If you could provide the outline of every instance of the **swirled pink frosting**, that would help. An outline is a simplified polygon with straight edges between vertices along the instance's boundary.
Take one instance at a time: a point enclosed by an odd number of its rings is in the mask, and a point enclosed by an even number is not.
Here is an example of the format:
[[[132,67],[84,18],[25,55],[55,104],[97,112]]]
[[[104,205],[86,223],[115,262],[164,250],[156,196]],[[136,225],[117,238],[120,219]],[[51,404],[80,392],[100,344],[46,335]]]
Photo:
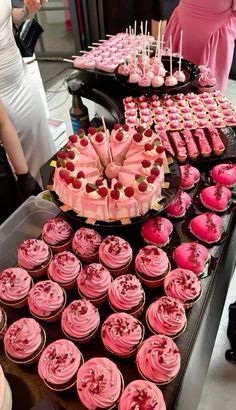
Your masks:
[[[187,319],[186,318],[185,309],[183,303],[176,299],[172,297],[163,296],[151,304],[148,309],[146,315],[148,321],[154,333],[164,334],[168,336],[173,336],[179,333],[183,329],[186,324]]]
[[[183,243],[176,248],[173,253],[173,258],[178,267],[181,268],[193,271],[197,275],[202,274],[205,265],[209,258],[209,253],[206,247],[201,244],[194,242],[189,243]]]
[[[184,303],[193,301],[200,295],[201,291],[201,284],[199,279],[196,274],[189,270],[177,268],[173,270],[169,273],[165,279],[164,284],[165,293],[169,296],[175,297]]]
[[[35,284],[30,291],[28,295],[28,303],[30,311],[34,314],[41,317],[47,317],[55,313],[63,306],[64,300],[64,294],[63,290],[57,283],[50,280],[42,281]]]
[[[18,248],[18,262],[20,266],[28,270],[28,269],[31,270],[41,266],[43,264],[48,260],[49,256],[50,255],[48,246],[44,241],[36,239],[28,239],[24,241],[21,244]]]
[[[60,339],[55,341],[46,347],[43,352],[39,360],[38,367],[38,372],[40,377],[44,380],[51,384],[58,386],[62,385],[72,380],[76,373],[81,363],[82,356],[79,350],[74,343],[66,339]]]
[[[132,249],[127,241],[122,238],[117,236],[112,235],[105,238],[100,245],[99,250],[99,257],[102,263],[103,263],[109,268],[115,269],[124,266],[129,263],[132,258]]]
[[[138,272],[145,274],[145,276],[152,278],[157,278],[168,272],[169,266],[169,260],[167,254],[161,249],[153,245],[149,245],[140,249],[135,259],[135,267]]]
[[[82,268],[81,262],[75,255],[68,251],[64,251],[53,256],[48,268],[48,273],[51,279],[59,283],[65,284],[70,282],[77,278],[78,275]]]
[[[177,375],[180,369],[180,361],[181,363],[180,353],[178,347],[170,337],[162,335],[154,335],[144,341],[142,345],[139,349],[137,353],[136,359],[137,365],[143,375],[148,379],[154,382],[159,383],[164,383],[169,381]]]
[[[43,341],[42,336],[42,330],[38,322],[31,318],[21,318],[10,325],[4,337],[4,348],[7,353],[14,358],[19,359],[25,359],[29,357],[38,350]]]
[[[123,311],[127,311],[137,306],[143,301],[144,297],[144,292],[141,283],[137,277],[133,275],[127,274],[118,277],[112,282],[110,286],[108,291],[108,295],[110,303],[115,307],[113,308]]]
[[[77,230],[73,238],[72,245],[73,250],[79,257],[79,255],[84,256],[90,256],[97,252],[102,239],[99,233],[96,231],[90,228],[84,228],[82,227]]]
[[[111,283],[112,279],[110,272],[99,263],[93,263],[84,267],[84,268],[80,273],[77,280],[78,287],[79,289],[85,297],[93,299],[105,294],[106,294]]]
[[[144,332],[141,323],[130,315],[123,312],[119,313],[115,313],[109,316],[105,321],[102,326],[101,333],[102,341],[106,348],[114,353],[119,355],[126,354],[133,351],[138,345],[141,341],[143,337]]]
[[[144,380],[134,380],[126,386],[120,398],[119,403],[118,409],[121,410],[166,410],[166,406],[164,400],[163,395],[161,391],[154,383]]]
[[[90,301],[85,299],[77,300],[70,303],[63,312],[61,320],[61,324],[62,328],[65,332],[65,333],[74,338],[79,338],[77,339],[83,338],[87,336],[93,332],[98,326],[100,322],[100,318],[98,310]]]
[[[13,268],[8,268],[1,272],[0,273],[0,298],[4,301],[11,302],[15,302],[25,298],[29,291],[31,286],[32,280],[30,276],[27,271],[21,268],[15,267],[11,267]]]
[[[59,217],[55,217],[57,218],[52,218],[46,221],[43,226],[42,235],[44,241],[50,245],[56,245],[61,243],[67,240],[71,237],[72,233],[72,229],[70,225],[63,219]]]
[[[110,408],[113,404],[117,402],[122,391],[122,383],[121,374],[116,365],[112,361],[105,357],[94,357],[83,364],[78,371],[77,376],[77,391],[80,399],[83,404],[88,410],[103,409]]]

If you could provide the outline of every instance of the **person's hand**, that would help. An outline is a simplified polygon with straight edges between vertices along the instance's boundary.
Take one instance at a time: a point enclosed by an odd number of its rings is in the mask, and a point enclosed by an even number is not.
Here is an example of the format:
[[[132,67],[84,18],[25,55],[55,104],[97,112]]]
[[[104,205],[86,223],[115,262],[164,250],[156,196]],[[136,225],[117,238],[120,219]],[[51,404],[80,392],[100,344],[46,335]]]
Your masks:
[[[28,172],[24,174],[19,174],[17,175],[18,183],[21,195],[22,195],[23,200],[26,200],[29,196],[34,195],[38,195],[42,190],[38,183],[35,179],[30,173],[31,172]]]
[[[33,14],[37,13],[38,11],[44,3],[45,3],[49,0],[24,0],[24,4],[27,8],[30,15]]]

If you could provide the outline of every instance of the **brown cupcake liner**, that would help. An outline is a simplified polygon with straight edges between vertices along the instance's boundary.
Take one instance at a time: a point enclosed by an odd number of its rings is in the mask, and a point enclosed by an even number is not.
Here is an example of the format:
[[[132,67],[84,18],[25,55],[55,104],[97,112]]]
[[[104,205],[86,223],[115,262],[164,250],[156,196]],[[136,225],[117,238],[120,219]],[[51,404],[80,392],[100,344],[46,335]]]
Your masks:
[[[14,302],[7,301],[2,299],[0,299],[0,302],[4,305],[13,308],[17,308],[15,309],[21,308],[27,306],[28,302],[27,300],[28,298],[28,293],[24,298]],[[30,292],[30,290],[34,284],[32,277],[31,279],[31,285],[29,289]]]
[[[108,289],[106,293],[101,295],[96,298],[92,298],[83,293],[78,287],[77,289],[79,294],[81,298],[84,298],[88,300],[96,306],[99,306],[103,304],[107,301],[108,297]]]
[[[108,269],[112,276],[117,277],[127,273],[129,269],[130,265],[132,261],[132,256],[130,260],[125,266],[118,268],[114,269],[108,266],[99,258],[99,262],[107,269]]]
[[[5,353],[8,359],[14,363],[19,364],[25,365],[29,365],[37,362],[41,354],[45,347],[46,341],[46,334],[45,330],[41,327],[42,336],[42,340],[41,344],[35,353],[33,353],[29,359],[19,359],[15,358],[8,354],[8,353],[5,348]]]
[[[54,385],[49,383],[46,379],[43,379],[44,384],[51,390],[54,391],[59,392],[66,391],[72,389],[76,385],[77,375],[77,370],[75,374],[73,377],[74,380],[70,382],[64,383],[64,385],[62,386],[54,386]],[[84,358],[81,352],[80,351],[81,355],[81,360],[80,364],[78,368],[79,369],[84,362]]]
[[[128,310],[124,310],[118,309],[112,305],[112,304],[108,298],[108,301],[109,305],[112,310],[116,313],[124,312],[129,314],[135,318],[137,318],[143,313],[145,305],[146,300],[146,296],[144,291],[143,296],[143,298],[141,302],[140,302],[138,306]]]
[[[144,375],[139,366],[137,362],[136,363],[137,369],[142,378],[146,380],[147,381],[155,383],[157,385],[166,385],[173,381],[176,377],[178,373],[177,371],[177,374],[175,376],[168,380],[164,382],[159,382],[148,378]]]
[[[53,313],[48,316],[45,317],[36,315],[35,313],[30,310],[30,308],[29,307],[30,312],[34,318],[35,317],[38,321],[39,320],[43,321],[47,323],[51,323],[56,321],[60,318],[63,311],[65,307],[67,300],[67,295],[64,289],[63,288],[64,299],[63,303],[61,307],[57,312]]]
[[[47,241],[46,242],[43,236],[41,237],[48,246],[54,254],[55,254],[66,251],[70,249],[71,249],[72,240],[73,238],[73,234],[71,234],[71,237],[66,241],[64,241],[64,243],[56,245],[49,244]]]
[[[150,288],[156,288],[162,286],[164,282],[164,280],[167,275],[170,271],[171,267],[170,262],[167,269],[159,279],[158,277],[156,278],[148,279],[144,278],[142,272],[139,272],[136,268],[135,270],[136,274],[140,280],[143,284]]]
[[[84,255],[79,254],[76,250],[72,248],[73,251],[78,258],[82,261],[89,264],[90,263],[97,262],[98,260],[98,252],[97,250],[94,254],[86,256]]]
[[[46,275],[48,268],[49,265],[51,261],[52,257],[52,252],[50,248],[49,249],[49,256],[46,262],[43,264],[37,269],[30,269],[32,270],[27,269],[23,266],[19,264],[19,266],[23,269],[27,270],[27,271],[31,277],[36,278],[42,277],[42,276]]]
[[[1,324],[0,325],[1,326],[0,331],[0,342],[4,337],[4,336],[7,330],[7,315],[4,309],[2,307],[1,309],[3,316],[3,320]]]
[[[174,334],[170,334],[162,332],[159,332],[154,329],[151,325],[148,319],[148,313],[149,307],[146,312],[145,318],[147,326],[151,333],[155,335],[164,334],[164,335],[169,337],[173,339],[173,340],[180,336],[186,330],[187,324],[187,319],[183,327],[178,333]]]
[[[199,94],[207,92],[208,93],[212,93],[216,90],[216,86],[202,86],[198,85],[198,93],[201,93]]]
[[[97,333],[100,323],[100,318],[96,328],[86,336],[82,338],[77,338],[70,335],[61,327],[62,329],[62,331],[67,338],[77,343],[87,343],[93,340],[95,337]]]
[[[184,305],[185,309],[189,309],[190,308],[201,298],[202,290],[202,288],[199,295],[199,296],[192,301],[182,301],[182,302]]]

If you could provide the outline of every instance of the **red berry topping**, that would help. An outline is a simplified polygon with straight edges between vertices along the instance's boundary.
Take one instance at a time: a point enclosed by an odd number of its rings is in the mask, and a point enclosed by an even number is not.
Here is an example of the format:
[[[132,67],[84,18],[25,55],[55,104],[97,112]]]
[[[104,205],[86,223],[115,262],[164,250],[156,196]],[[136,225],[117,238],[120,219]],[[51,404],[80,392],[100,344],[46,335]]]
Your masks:
[[[108,194],[108,189],[105,187],[100,187],[98,190],[98,194],[102,197],[106,197]]]
[[[69,175],[67,170],[63,169],[62,168],[59,172],[59,176],[63,179],[65,179],[65,177]]]
[[[77,135],[72,134],[72,135],[69,136],[69,141],[73,143],[76,143],[77,141]]]
[[[115,131],[116,130],[117,130],[121,128],[121,125],[117,123],[113,125],[115,126],[113,127]]]
[[[157,158],[155,161],[155,165],[159,165],[159,166],[163,165],[163,159],[161,158]]]
[[[142,176],[140,174],[135,174],[135,180],[137,180]]]
[[[70,140],[66,145],[67,150],[68,149],[71,149],[73,145],[73,144]]]
[[[92,135],[94,135],[96,132],[96,128],[92,127],[89,127],[88,129],[88,133]]]
[[[164,152],[165,150],[166,149],[162,146],[157,146],[156,148],[156,152],[160,154]]]
[[[138,143],[142,141],[143,138],[141,134],[139,133],[137,133],[133,135],[133,137],[134,141]]]
[[[137,132],[142,134],[143,133],[145,129],[141,126],[139,126],[136,128]]]
[[[118,200],[120,195],[120,192],[117,190],[112,190],[110,193],[111,198],[115,200]]]
[[[116,184],[115,182],[114,189],[115,190],[123,189],[121,188],[123,187],[121,183],[117,182]]]
[[[68,161],[66,164],[66,168],[70,171],[73,172],[75,169],[75,165],[71,162]]]
[[[124,192],[127,197],[132,197],[134,194],[134,188],[130,186],[129,186],[125,188]]]
[[[85,135],[85,130],[82,128],[80,128],[77,133],[78,134],[80,138],[84,135]]]
[[[72,184],[75,189],[80,189],[82,186],[82,182],[80,180],[74,179],[76,180],[73,180]]]
[[[151,175],[159,176],[160,172],[161,171],[157,168],[152,168],[150,174],[151,172]]]
[[[147,137],[151,137],[153,133],[151,129],[147,129],[146,131],[145,129],[144,135]]]
[[[84,147],[88,146],[88,140],[86,138],[82,138],[80,142],[80,144]]]
[[[86,192],[89,193],[95,191],[96,187],[92,186],[92,184],[86,184]]]
[[[98,132],[95,137],[96,142],[100,143],[103,142],[104,138],[104,137],[103,133],[99,132]]]
[[[98,187],[103,185],[103,180],[99,179],[97,181],[96,179],[95,185]]]
[[[67,155],[69,159],[74,159],[75,157],[75,152],[73,151],[69,151],[68,150]]]
[[[84,180],[85,176],[85,173],[83,171],[79,171],[77,174],[77,178],[79,179],[83,178]]]
[[[119,133],[118,131],[115,137],[118,142],[119,140],[119,142],[123,140],[123,133],[120,131]]]
[[[56,162],[56,167],[59,168],[62,166],[61,162],[62,161],[58,160]]]
[[[147,182],[152,184],[152,182],[153,184],[156,178],[156,175],[152,174],[148,176],[146,180],[147,180]]]
[[[128,124],[124,124],[123,126],[123,130],[127,132],[129,131],[129,127]]]
[[[151,162],[148,160],[143,160],[142,162],[142,166],[143,168],[147,168],[151,166]]]
[[[58,158],[65,159],[66,157],[66,152],[61,150],[59,151],[58,151],[56,155],[57,155]]]
[[[72,176],[68,175],[66,177],[65,175],[65,179],[64,177],[66,183],[69,185],[69,184],[73,182],[74,178]]]
[[[153,147],[152,146],[151,144],[147,143],[146,143],[144,147],[145,149],[145,151],[151,151]]]
[[[147,190],[148,186],[149,185],[145,182],[141,182],[138,186],[139,191],[144,192]]]

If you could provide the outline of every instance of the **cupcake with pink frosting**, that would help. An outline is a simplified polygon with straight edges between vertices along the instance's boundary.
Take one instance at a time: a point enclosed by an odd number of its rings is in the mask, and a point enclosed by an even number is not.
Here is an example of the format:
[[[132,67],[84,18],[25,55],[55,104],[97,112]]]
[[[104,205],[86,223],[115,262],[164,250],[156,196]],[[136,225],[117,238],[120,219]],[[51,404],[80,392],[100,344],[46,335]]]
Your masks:
[[[90,410],[101,409],[109,410],[116,406],[120,397],[124,387],[124,383],[122,375],[116,365],[112,361],[105,357],[94,357],[84,363],[79,369],[77,375],[77,391],[79,398],[86,409]]]
[[[148,244],[155,245],[159,247],[163,247],[167,245],[170,241],[170,235],[172,234],[173,228],[173,224],[166,218],[159,216],[156,217],[151,219],[143,223],[141,230],[141,234],[143,237],[144,241]]]
[[[152,410],[166,410],[166,406],[164,400],[163,395],[160,389],[153,383],[149,381],[145,380],[134,380],[126,386],[123,392],[119,401],[118,410],[132,410],[136,409],[145,410],[149,409]]]
[[[77,300],[72,302],[64,309],[61,320],[61,325],[63,333],[69,338],[79,343],[86,343],[92,340],[95,336],[97,332],[100,322],[100,316],[98,310],[90,301],[85,299]]]
[[[65,251],[69,249],[71,245],[73,232],[71,226],[63,219],[59,217],[55,217],[48,220],[44,223],[42,231],[42,238],[48,245],[53,252],[56,253]]]
[[[153,245],[149,245],[140,249],[135,259],[135,266],[136,274],[145,285],[149,287],[158,287],[162,285],[164,280],[170,269],[170,263],[167,254],[161,249]]]
[[[64,251],[54,255],[49,265],[48,270],[48,278],[56,282],[62,287],[66,290],[69,290],[76,286],[77,278],[82,268],[82,265],[80,261],[74,254],[69,251]]]
[[[76,383],[76,375],[79,368],[82,364],[84,360],[80,350],[76,347],[74,343],[66,339],[59,339],[48,345],[43,351],[38,364],[38,374],[45,384],[49,388],[56,391],[64,391],[69,389],[73,387]]]
[[[110,273],[104,266],[99,263],[93,263],[84,267],[84,268],[80,273],[77,279],[78,291],[80,296],[88,299],[95,305],[99,305],[104,303],[107,299],[108,293],[108,289],[112,281],[112,278]]]
[[[123,312],[115,313],[109,316],[102,325],[101,334],[102,341],[107,350],[116,355],[123,358],[127,358],[132,356],[136,351],[143,340],[145,331],[144,327],[141,322],[140,322],[132,316]]]
[[[133,255],[132,249],[128,242],[122,238],[117,236],[112,235],[105,238],[100,245],[99,250],[99,258],[101,263],[109,270],[112,275],[117,276],[125,274],[128,270],[132,259],[132,253]]]
[[[17,267],[11,267],[13,268],[8,268],[0,272],[0,302],[11,307],[20,308],[27,305],[27,296],[33,284],[32,278],[30,276],[27,271],[21,268]]]
[[[6,332],[7,328],[7,317],[6,313],[4,309],[0,307],[0,341],[2,340]]]
[[[59,319],[64,308],[66,304],[67,297],[65,292],[63,288],[61,288],[59,284],[50,280],[42,281],[35,284],[30,291],[28,295],[28,304],[30,312],[33,316],[46,322],[53,322]]]
[[[181,359],[179,350],[177,346],[173,340],[169,337],[164,335],[154,335],[145,340],[139,349],[136,356],[136,362],[138,370],[142,377],[148,380],[157,384],[166,384],[172,381],[177,375],[180,369]]]
[[[185,329],[187,324],[187,320],[183,303],[177,299],[169,296],[163,296],[152,303],[149,307],[146,312],[146,322],[148,326],[152,333],[157,334],[163,334],[170,337],[175,338],[179,336]]]
[[[85,262],[88,263],[96,262],[98,258],[98,252],[99,246],[102,241],[102,237],[101,236],[98,232],[93,229],[89,228],[84,228],[82,227],[77,230],[74,235],[72,242],[72,248],[74,252],[79,258],[80,259]]]
[[[37,361],[45,345],[46,339],[46,335],[44,329],[40,326],[38,322],[32,318],[21,318],[10,325],[5,334],[4,339],[4,347],[5,353],[8,358],[15,363],[20,364],[31,364]]]
[[[18,263],[20,267],[27,270],[31,277],[38,277],[43,276],[46,272],[52,256],[51,251],[48,246],[44,241],[36,239],[27,239],[20,244],[17,251]]]
[[[108,292],[108,298],[109,304],[111,308],[114,312],[124,312],[130,314],[135,317],[137,317],[141,315],[143,311],[145,302],[145,294],[140,281],[135,275],[128,274],[120,276],[113,281],[110,286]]]
[[[181,301],[186,309],[192,307],[193,304],[200,298],[202,289],[201,287],[201,283],[199,279],[194,272],[190,270],[177,268],[173,270],[169,273],[165,279],[164,284],[164,289],[167,296],[173,297]]]
[[[183,243],[177,247],[175,249],[173,253],[173,258],[178,268],[190,270],[199,276],[203,273],[205,266],[210,260],[210,254],[207,248],[203,245],[199,243],[195,242],[191,242],[189,243]]]
[[[198,79],[198,92],[201,93],[213,93],[216,89],[216,79],[211,72],[210,68],[206,66],[202,65],[199,66],[200,71],[200,75]]]

